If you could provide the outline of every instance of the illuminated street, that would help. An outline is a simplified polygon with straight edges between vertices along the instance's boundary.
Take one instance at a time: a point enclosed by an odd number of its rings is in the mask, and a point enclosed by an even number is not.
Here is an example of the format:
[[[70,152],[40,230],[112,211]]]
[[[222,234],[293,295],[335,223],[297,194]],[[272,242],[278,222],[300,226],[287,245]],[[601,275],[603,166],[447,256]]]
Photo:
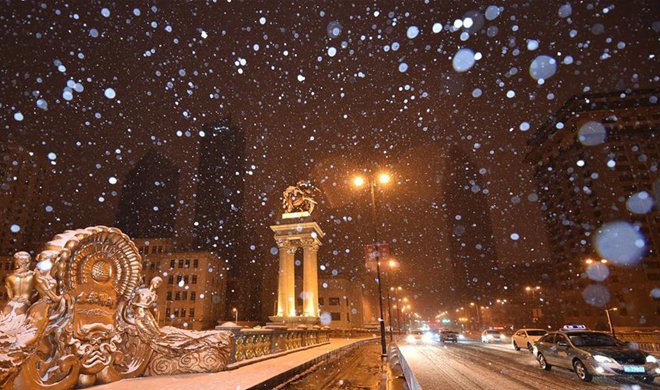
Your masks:
[[[409,364],[418,382],[422,389],[505,389],[509,390],[537,388],[546,389],[590,389],[595,387],[607,389],[620,389],[625,386],[640,386],[640,388],[658,388],[658,385],[645,385],[637,381],[622,379],[615,380],[599,378],[594,380],[593,384],[581,383],[574,373],[567,370],[554,368],[550,371],[543,371],[530,353],[524,350],[516,351],[508,344],[484,344],[472,341],[462,341],[456,344],[410,344],[405,342],[399,343],[399,349]]]

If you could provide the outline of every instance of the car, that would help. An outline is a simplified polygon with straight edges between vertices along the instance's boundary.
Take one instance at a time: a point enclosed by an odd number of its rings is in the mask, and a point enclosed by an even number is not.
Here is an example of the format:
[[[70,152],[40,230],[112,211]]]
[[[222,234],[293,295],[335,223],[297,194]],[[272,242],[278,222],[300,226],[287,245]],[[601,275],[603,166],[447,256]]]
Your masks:
[[[440,340],[444,343],[448,342],[452,342],[456,343],[458,340],[458,333],[453,331],[441,331],[440,334]]]
[[[581,381],[590,382],[594,376],[623,376],[636,377],[646,383],[652,383],[660,373],[660,366],[656,357],[637,349],[632,349],[626,344],[603,332],[588,330],[584,325],[568,325],[557,331],[549,332],[538,340],[534,347],[534,354],[542,370],[549,370],[554,366],[566,368],[573,370]]]
[[[440,341],[439,335],[435,332],[419,330],[414,330],[407,335],[406,340],[409,344],[413,344],[424,343],[428,344],[435,343]]]
[[[487,330],[482,331],[481,336],[481,342],[484,343],[500,343],[503,337],[500,331],[491,329],[489,329]]]
[[[542,329],[527,329],[523,328],[515,332],[512,337],[512,345],[517,352],[522,348],[527,348],[530,352],[533,352],[533,347],[536,341],[538,341],[541,337],[547,333],[547,331]]]

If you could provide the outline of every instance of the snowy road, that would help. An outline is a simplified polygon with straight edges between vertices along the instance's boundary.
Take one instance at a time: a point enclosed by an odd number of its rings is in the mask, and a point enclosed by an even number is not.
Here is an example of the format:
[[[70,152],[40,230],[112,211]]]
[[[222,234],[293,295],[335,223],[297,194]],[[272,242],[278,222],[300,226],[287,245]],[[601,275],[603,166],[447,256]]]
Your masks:
[[[528,351],[514,351],[510,345],[485,345],[474,342],[463,342],[456,344],[440,345],[412,345],[402,342],[398,347],[409,365],[422,389],[504,389],[508,390],[527,389],[617,389],[627,388],[632,389],[660,389],[657,379],[654,385],[646,385],[631,379],[622,379],[595,378],[592,383],[581,382],[572,371],[554,368],[550,371],[542,371],[533,357]]]

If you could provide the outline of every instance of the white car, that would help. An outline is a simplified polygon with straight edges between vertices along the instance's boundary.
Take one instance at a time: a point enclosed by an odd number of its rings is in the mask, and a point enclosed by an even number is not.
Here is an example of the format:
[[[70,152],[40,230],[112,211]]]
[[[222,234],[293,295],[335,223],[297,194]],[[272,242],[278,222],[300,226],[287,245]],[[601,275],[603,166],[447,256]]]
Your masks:
[[[540,329],[519,329],[512,337],[512,344],[515,350],[518,351],[522,348],[526,348],[532,353],[534,345],[543,335],[547,334],[547,331]]]
[[[496,330],[488,329],[490,330],[486,330],[482,331],[481,336],[481,342],[484,343],[500,343],[504,337],[500,331]]]

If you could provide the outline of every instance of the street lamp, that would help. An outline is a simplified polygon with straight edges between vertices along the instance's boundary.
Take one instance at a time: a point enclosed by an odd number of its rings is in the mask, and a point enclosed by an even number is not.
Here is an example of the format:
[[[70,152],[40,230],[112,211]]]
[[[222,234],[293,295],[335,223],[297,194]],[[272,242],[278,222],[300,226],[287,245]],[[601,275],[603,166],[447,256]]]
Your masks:
[[[238,310],[235,306],[233,309],[232,307],[232,313],[234,313],[235,317],[235,323],[238,324]]]
[[[615,333],[614,328],[612,324],[610,313],[610,311],[618,311],[618,308],[614,307],[615,308],[605,309],[605,310],[607,318],[610,331],[612,337],[615,337]]]
[[[384,319],[383,306],[382,282],[380,268],[380,257],[378,249],[378,219],[377,206],[375,193],[376,191],[376,186],[388,184],[391,180],[391,176],[385,172],[381,172],[374,176],[369,176],[366,178],[362,176],[357,176],[353,178],[353,185],[358,188],[368,185],[370,190],[371,200],[372,216],[374,227],[374,246],[378,283],[379,300],[380,316],[379,321],[380,325],[381,347],[381,352],[382,356],[387,356]]]

